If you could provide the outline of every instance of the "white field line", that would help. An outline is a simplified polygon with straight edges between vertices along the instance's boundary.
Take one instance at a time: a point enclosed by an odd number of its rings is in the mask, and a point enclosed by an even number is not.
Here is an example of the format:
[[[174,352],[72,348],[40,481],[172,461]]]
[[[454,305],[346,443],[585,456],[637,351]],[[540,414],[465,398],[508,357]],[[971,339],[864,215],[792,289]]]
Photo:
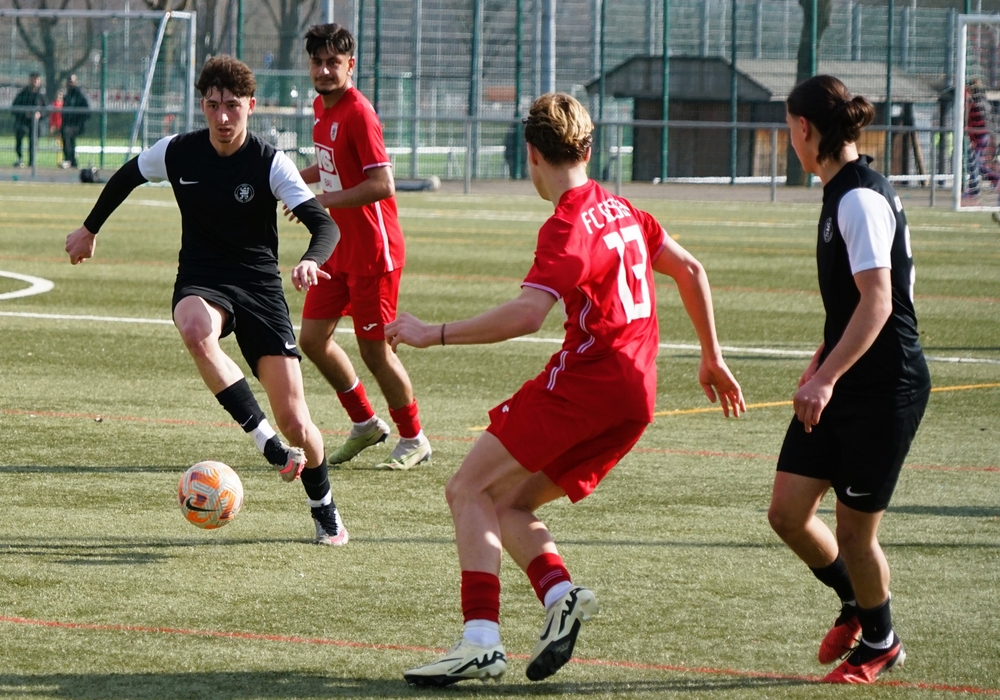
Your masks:
[[[173,325],[172,321],[167,319],[155,319],[66,314],[53,314],[26,312],[8,312],[0,311],[0,317],[31,318],[45,320],[58,320],[165,325]],[[802,350],[756,347],[722,346],[722,351],[733,354],[798,358],[810,358],[815,350]],[[925,359],[934,362],[979,364],[1000,365],[1000,359],[984,358],[929,356]],[[522,342],[561,345],[563,338],[528,336],[511,339],[507,342]],[[700,346],[696,344],[663,342],[659,344],[660,349],[690,352],[700,352]],[[336,333],[354,334],[353,328],[337,328]]]
[[[28,288],[0,294],[0,300],[12,299],[45,293],[54,288],[54,283],[46,279],[7,271],[0,271],[0,276],[15,279],[26,282],[30,285]]]
[[[463,210],[451,209],[421,209],[401,207],[398,216],[413,218],[441,218],[447,220],[480,220],[542,223],[550,215],[546,212],[494,210],[482,209]],[[668,230],[678,226],[703,227],[716,227],[723,231],[732,228],[803,229],[810,230],[817,225],[814,219],[773,221],[717,220],[670,218],[665,224]],[[0,202],[70,203],[93,205],[95,199],[91,197],[36,197],[21,195],[0,195]],[[913,232],[969,232],[970,225],[925,225],[910,227]],[[171,208],[177,206],[174,200],[127,199],[123,204],[128,205]],[[462,202],[474,203],[464,194]],[[160,184],[148,183],[144,186],[163,186]]]

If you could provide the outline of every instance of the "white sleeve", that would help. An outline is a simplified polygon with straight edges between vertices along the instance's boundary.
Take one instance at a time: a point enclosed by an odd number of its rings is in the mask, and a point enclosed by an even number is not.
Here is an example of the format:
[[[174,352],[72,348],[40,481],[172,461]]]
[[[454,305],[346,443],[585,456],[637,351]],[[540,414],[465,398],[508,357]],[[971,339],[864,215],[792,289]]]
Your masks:
[[[293,162],[283,152],[277,151],[272,162],[269,181],[272,193],[287,206],[289,210],[293,209],[304,202],[313,199],[315,195],[302,178]]]
[[[168,179],[165,161],[165,156],[168,144],[177,135],[175,134],[163,138],[155,143],[152,147],[140,153],[138,157],[138,164],[141,174],[147,181],[154,182],[159,182]]]
[[[875,268],[891,268],[891,249],[896,227],[896,218],[887,200],[876,191],[865,188],[856,188],[844,195],[840,202],[838,210],[838,225],[846,245],[852,274]]]

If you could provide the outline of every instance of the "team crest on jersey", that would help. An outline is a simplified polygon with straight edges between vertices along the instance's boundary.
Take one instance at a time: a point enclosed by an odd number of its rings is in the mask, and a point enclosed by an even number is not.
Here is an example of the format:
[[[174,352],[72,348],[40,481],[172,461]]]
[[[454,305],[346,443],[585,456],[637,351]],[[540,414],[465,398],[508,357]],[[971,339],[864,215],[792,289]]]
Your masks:
[[[832,239],[832,217],[828,217],[824,223],[823,234],[822,233],[824,242],[829,243]]]
[[[248,203],[254,198],[254,190],[251,185],[244,183],[237,187],[234,194],[235,198],[241,203]]]
[[[339,122],[333,122],[331,126],[330,133],[330,140],[332,141],[336,140],[337,135],[339,127]]]

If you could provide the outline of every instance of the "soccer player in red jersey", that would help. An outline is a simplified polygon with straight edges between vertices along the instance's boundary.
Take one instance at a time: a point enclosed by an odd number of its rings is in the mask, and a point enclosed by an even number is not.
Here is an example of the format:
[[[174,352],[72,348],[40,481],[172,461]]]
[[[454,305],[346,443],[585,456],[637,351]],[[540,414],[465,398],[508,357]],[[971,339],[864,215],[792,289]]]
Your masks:
[[[431,326],[404,312],[386,326],[386,337],[394,350],[401,342],[416,347],[497,342],[537,331],[556,302],[562,300],[567,317],[565,342],[540,374],[490,412],[491,422],[447,485],[446,495],[454,520],[461,573],[461,596],[465,625],[462,639],[445,657],[403,673],[408,683],[425,686],[445,686],[465,679],[497,678],[507,670],[506,655],[498,633],[501,548],[524,570],[546,611],[545,623],[525,671],[531,681],[546,679],[569,661],[581,625],[599,611],[594,592],[573,584],[549,531],[534,513],[540,506],[565,496],[575,503],[590,494],[613,466],[634,446],[653,417],[657,381],[655,363],[659,341],[653,270],[673,277],[703,349],[698,378],[710,401],[720,400],[725,416],[746,411],[741,388],[724,362],[715,331],[711,293],[703,266],[669,236],[652,216],[602,188],[586,176],[594,125],[585,109],[569,95],[554,93],[536,99],[525,122],[529,174],[540,196],[554,204],[555,212],[540,229],[534,262],[518,297],[470,319]]]
[[[317,198],[329,211],[343,233],[341,243],[321,268],[331,276],[306,292],[299,345],[333,387],[354,424],[346,442],[328,458],[331,465],[349,461],[366,448],[386,440],[390,427],[375,414],[348,355],[332,338],[340,317],[351,314],[361,358],[376,380],[388,404],[389,413],[401,438],[381,468],[405,470],[431,458],[431,447],[422,430],[411,382],[403,365],[385,341],[384,324],[395,317],[400,277],[405,262],[405,246],[394,197],[395,187],[390,160],[385,149],[380,121],[369,101],[353,86],[355,40],[349,31],[336,23],[310,26],[305,37],[311,76],[318,95],[314,103],[314,139],[318,163],[300,171],[306,183],[320,182],[323,192]]]

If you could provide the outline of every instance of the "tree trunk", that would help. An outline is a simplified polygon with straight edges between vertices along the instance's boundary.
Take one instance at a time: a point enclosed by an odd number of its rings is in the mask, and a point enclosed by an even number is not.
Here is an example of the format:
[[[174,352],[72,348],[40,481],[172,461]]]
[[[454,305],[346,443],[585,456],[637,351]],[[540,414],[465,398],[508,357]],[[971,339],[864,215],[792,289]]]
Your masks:
[[[816,52],[818,57],[822,36],[830,24],[833,0],[798,0],[803,10],[803,23],[797,55],[796,86],[812,76],[811,55],[810,45],[811,41],[811,26],[813,2],[816,1],[817,13]],[[789,141],[787,152],[786,184],[790,186],[803,186],[807,184],[808,178]]]

